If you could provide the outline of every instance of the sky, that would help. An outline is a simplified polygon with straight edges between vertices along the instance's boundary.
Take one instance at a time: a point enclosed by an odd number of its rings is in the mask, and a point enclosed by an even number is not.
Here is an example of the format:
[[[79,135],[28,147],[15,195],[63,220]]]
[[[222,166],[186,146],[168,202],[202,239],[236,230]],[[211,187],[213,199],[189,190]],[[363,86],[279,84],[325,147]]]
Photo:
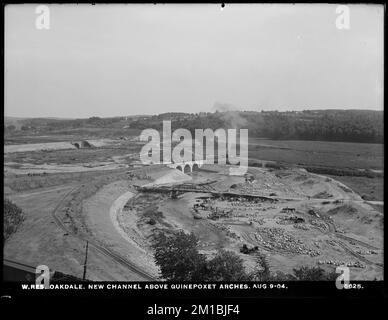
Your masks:
[[[35,12],[37,5],[24,4],[5,6],[5,116],[82,118],[93,116],[107,117],[170,112],[214,112],[219,105],[241,110],[364,109],[383,110],[383,66],[384,7],[377,5],[349,5],[349,29],[337,29],[336,24],[336,5],[324,4],[268,5],[254,4],[227,4],[223,10],[219,4],[172,4],[48,5],[50,29],[37,29],[36,20],[41,15]]]

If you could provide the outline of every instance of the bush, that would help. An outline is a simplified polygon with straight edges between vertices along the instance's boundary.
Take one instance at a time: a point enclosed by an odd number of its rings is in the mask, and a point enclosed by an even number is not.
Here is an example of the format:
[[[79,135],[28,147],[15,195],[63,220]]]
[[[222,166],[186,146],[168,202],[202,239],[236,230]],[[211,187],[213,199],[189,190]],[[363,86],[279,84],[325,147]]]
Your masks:
[[[257,259],[257,266],[255,271],[250,275],[253,281],[271,281],[271,277],[269,264],[266,258],[263,254],[258,254]]]
[[[15,233],[20,225],[23,222],[24,218],[23,211],[8,199],[4,199],[4,224],[3,239],[3,243],[14,233]]]
[[[151,218],[150,218],[148,222],[148,224],[153,225],[157,224],[156,223],[155,219]]]
[[[319,267],[310,267],[304,266],[297,269],[293,269],[294,275],[296,278],[296,280],[303,281],[335,281],[338,276],[339,275],[334,272],[327,272],[323,269]]]

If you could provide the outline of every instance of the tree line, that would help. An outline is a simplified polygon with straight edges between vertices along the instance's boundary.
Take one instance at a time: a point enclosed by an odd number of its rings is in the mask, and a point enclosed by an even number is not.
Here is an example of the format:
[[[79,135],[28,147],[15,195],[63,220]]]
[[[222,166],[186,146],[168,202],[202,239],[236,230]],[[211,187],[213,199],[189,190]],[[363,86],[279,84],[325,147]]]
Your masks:
[[[272,111],[237,111],[189,113],[166,113],[150,116],[114,117],[109,118],[93,117],[85,119],[59,119],[39,118],[22,120],[21,130],[26,131],[32,130],[47,131],[51,132],[57,130],[94,127],[95,128],[111,128],[122,129],[124,135],[126,129],[132,129],[143,130],[149,128],[162,130],[162,120],[170,120],[173,130],[180,128],[186,128],[194,135],[195,129],[242,128],[249,129],[249,137],[289,140],[310,140],[379,143],[383,143],[384,138],[383,111],[361,110],[307,110],[303,111],[288,111],[284,112]],[[15,131],[15,125],[9,125],[4,127],[6,134]]]
[[[383,111],[353,110],[308,110],[299,112],[279,112],[275,111],[261,112],[244,112],[234,111],[207,113],[187,114],[163,114],[144,119],[137,119],[130,122],[130,127],[142,130],[148,128],[154,128],[158,130],[162,129],[162,120],[171,120],[173,130],[180,128],[186,128],[194,135],[195,129],[204,129],[209,128],[215,130],[219,128],[245,128],[249,130],[249,136],[254,137],[289,140],[311,140],[332,141],[378,143],[383,143],[384,138],[383,117]]]

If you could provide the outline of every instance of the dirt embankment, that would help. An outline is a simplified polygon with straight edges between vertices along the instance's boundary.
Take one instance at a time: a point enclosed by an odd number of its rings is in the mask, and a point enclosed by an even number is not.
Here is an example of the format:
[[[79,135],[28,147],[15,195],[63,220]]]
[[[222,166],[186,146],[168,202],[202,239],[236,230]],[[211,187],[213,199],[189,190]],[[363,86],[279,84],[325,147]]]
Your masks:
[[[91,197],[85,200],[83,204],[83,214],[86,226],[93,236],[93,237],[101,242],[107,247],[115,251],[125,258],[152,275],[157,276],[158,270],[153,261],[153,256],[121,232],[116,219],[117,214],[122,208],[126,202],[127,198],[132,195],[128,192],[128,181],[121,180],[105,185],[100,189]]]

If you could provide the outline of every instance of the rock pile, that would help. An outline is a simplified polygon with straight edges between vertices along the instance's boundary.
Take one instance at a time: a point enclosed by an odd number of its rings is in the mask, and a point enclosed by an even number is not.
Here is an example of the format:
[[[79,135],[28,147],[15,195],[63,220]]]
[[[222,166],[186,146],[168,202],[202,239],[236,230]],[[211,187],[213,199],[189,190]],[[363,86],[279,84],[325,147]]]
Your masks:
[[[299,254],[304,254],[309,255],[313,257],[321,254],[320,251],[312,249],[308,247],[299,239],[297,239],[285,230],[280,228],[270,228],[264,227],[258,229],[259,233],[255,233],[256,240],[260,242],[263,246],[270,250],[274,250],[285,251],[290,253]]]
[[[379,254],[374,250],[365,250],[365,251],[360,249],[355,251],[357,252],[355,253],[362,254],[366,255],[365,254],[367,255],[370,254],[376,254],[374,255]]]
[[[311,219],[310,224],[324,231],[327,231],[328,229],[328,228],[327,224],[322,221],[318,220],[314,219],[316,220],[312,220]]]
[[[337,266],[343,266],[359,268],[365,268],[365,265],[358,261],[348,262],[333,260],[319,260],[318,263],[320,265],[325,264]]]

